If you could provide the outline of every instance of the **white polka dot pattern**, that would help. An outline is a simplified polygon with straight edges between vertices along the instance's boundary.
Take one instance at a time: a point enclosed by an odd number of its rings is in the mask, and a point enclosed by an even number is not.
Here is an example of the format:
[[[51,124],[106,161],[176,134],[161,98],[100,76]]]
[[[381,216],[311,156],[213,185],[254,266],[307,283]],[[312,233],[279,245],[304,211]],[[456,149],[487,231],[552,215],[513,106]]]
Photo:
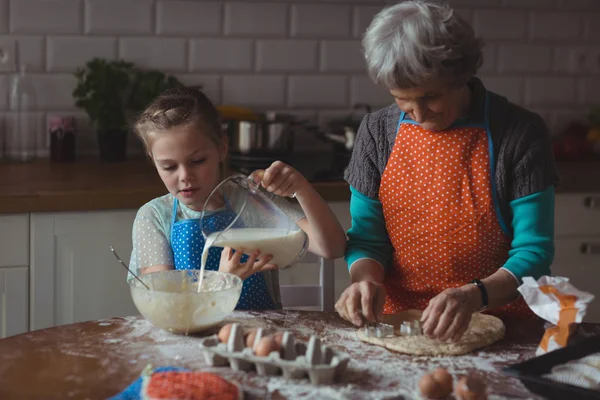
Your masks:
[[[388,293],[384,313],[393,313],[412,308],[424,309],[431,298],[447,288],[462,286],[475,278],[482,279],[492,274],[507,261],[511,239],[505,235],[497,220],[493,203],[488,138],[486,130],[478,128],[458,128],[442,132],[430,132],[414,124],[402,123],[382,178],[379,195],[382,203],[386,226],[394,251],[393,259],[394,267],[390,269],[385,284]]]

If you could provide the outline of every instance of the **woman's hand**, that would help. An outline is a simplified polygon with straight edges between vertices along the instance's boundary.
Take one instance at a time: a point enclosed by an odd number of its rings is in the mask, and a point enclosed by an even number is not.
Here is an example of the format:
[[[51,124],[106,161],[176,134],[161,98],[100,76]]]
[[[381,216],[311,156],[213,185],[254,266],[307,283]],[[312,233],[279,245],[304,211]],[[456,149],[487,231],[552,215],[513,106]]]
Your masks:
[[[470,323],[472,314],[480,308],[481,302],[479,290],[475,285],[468,285],[460,288],[447,289],[442,292],[430,300],[428,305],[422,315],[421,321],[423,325],[423,333],[433,339],[455,342],[459,340],[466,331]]]
[[[266,190],[277,195],[287,197],[300,193],[310,185],[307,179],[300,173],[292,167],[280,161],[275,161],[265,170],[257,170],[251,175],[256,183],[261,183]]]
[[[361,326],[365,320],[372,322],[380,320],[385,302],[386,293],[382,284],[372,281],[364,280],[354,283],[346,288],[335,305],[336,310],[341,317],[351,322],[357,326]]]
[[[244,253],[244,249],[233,249],[229,247],[226,247],[222,250],[219,268],[219,272],[224,272],[234,274],[238,276],[243,280],[258,272],[276,269],[279,267],[274,264],[267,264],[272,258],[271,254],[259,259],[260,251],[256,250],[250,254],[248,259],[245,263],[241,263],[241,258]]]

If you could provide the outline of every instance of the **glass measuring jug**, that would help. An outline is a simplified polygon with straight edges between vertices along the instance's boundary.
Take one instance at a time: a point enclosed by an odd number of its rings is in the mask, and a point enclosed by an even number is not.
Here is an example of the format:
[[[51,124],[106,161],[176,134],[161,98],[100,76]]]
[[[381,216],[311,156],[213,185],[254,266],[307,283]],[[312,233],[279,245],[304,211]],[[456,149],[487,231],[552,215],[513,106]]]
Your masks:
[[[222,181],[208,197],[203,207],[200,222],[203,235],[206,239],[206,246],[229,247],[236,249],[244,248],[246,255],[258,249],[261,253],[258,258],[269,255],[273,257],[269,264],[275,264],[281,269],[292,266],[304,256],[308,248],[308,236],[298,226],[274,201],[276,195],[269,193],[253,181],[252,177],[238,174],[229,177]]]

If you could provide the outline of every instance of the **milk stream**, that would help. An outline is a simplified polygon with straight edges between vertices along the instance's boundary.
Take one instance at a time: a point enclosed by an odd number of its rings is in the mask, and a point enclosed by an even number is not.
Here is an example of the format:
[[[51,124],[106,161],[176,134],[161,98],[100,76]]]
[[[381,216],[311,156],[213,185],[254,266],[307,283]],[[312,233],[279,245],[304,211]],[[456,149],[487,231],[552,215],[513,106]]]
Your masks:
[[[251,253],[256,250],[260,250],[261,254],[259,257],[271,254],[273,257],[269,264],[275,264],[281,268],[285,267],[294,262],[302,250],[305,242],[305,234],[302,230],[290,231],[286,229],[268,228],[234,228],[221,232],[215,232],[209,235],[206,239],[201,258],[201,267],[198,288],[199,293],[201,290],[204,272],[209,250],[211,246],[224,247],[230,247],[234,249],[244,248],[247,253]]]

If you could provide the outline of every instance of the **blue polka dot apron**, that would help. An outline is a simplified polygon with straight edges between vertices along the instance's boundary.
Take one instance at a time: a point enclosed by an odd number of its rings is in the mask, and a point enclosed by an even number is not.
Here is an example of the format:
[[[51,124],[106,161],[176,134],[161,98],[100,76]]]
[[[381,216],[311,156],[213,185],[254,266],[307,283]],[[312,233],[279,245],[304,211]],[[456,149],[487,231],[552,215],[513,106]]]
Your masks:
[[[192,269],[199,270],[201,266],[201,257],[205,242],[200,226],[200,219],[190,219],[177,221],[178,199],[174,197],[173,211],[170,239],[176,270],[188,270]],[[274,309],[275,305],[268,291],[264,277],[261,273],[255,273],[244,281],[242,291],[236,309],[241,310]],[[204,223],[213,231],[223,230],[232,223],[235,218],[235,213],[228,211],[216,211],[205,219]],[[218,271],[222,247],[211,247],[207,259],[206,270]],[[248,258],[245,254],[240,261],[245,263]]]

